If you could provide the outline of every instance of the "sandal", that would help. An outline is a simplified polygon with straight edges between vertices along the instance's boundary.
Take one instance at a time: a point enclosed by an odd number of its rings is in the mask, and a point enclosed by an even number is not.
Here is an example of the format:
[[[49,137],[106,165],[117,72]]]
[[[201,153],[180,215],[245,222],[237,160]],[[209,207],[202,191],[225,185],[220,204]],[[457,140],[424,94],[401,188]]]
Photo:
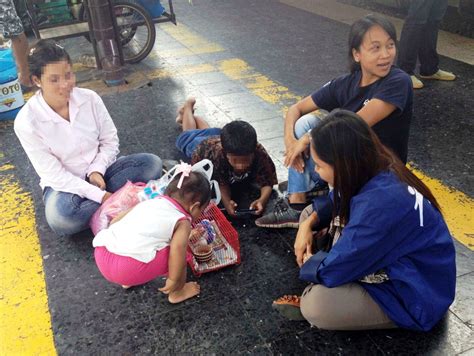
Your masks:
[[[301,312],[300,305],[300,300],[301,300],[300,296],[292,295],[285,295],[273,301],[272,305],[273,309],[277,310],[280,314],[290,320],[296,321],[300,321],[307,320],[303,316]]]

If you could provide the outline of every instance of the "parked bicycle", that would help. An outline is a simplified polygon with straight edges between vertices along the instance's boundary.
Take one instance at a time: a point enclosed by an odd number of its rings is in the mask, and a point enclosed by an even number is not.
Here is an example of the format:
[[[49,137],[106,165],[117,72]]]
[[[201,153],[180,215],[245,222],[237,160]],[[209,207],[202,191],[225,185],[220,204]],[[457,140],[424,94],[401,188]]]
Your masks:
[[[144,59],[150,52],[153,48],[156,36],[155,24],[163,22],[172,22],[176,25],[176,19],[173,8],[172,0],[168,0],[169,8],[168,13],[158,0],[114,0],[112,4],[114,13],[116,20],[119,39],[122,47],[123,56],[125,63],[137,63]],[[42,31],[50,30],[54,28],[65,27],[69,25],[87,25],[88,19],[88,12],[81,0],[69,0],[66,7],[73,15],[74,19],[68,20],[67,23],[61,22],[51,21],[49,16],[45,16],[44,6],[36,0],[26,0],[29,15],[32,20],[33,30],[37,38],[64,38],[83,35],[89,40],[91,35],[87,29],[77,30],[73,29],[71,33],[56,35],[52,35],[42,36]]]

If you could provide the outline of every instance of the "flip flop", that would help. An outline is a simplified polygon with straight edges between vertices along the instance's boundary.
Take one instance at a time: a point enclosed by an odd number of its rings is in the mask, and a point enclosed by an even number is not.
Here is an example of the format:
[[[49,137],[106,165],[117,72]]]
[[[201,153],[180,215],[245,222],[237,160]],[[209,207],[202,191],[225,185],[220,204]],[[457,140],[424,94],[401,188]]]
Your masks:
[[[307,320],[303,316],[301,312],[300,305],[300,297],[295,295],[285,295],[272,302],[272,308],[276,310],[283,316],[290,320],[295,321],[302,321]]]

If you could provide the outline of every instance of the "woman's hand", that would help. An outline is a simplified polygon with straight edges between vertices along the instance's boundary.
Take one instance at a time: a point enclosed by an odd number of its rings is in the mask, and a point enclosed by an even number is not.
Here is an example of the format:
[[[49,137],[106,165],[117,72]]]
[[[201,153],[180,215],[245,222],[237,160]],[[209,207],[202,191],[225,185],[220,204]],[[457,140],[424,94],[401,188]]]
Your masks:
[[[103,197],[101,203],[102,204],[109,198],[112,196],[112,193],[108,192],[106,192]]]
[[[105,190],[106,188],[106,184],[102,175],[98,172],[92,172],[89,176],[89,183],[96,186],[102,190]]]
[[[299,227],[295,241],[294,246],[296,261],[299,267],[303,266],[305,256],[309,250],[310,254],[313,240],[312,226],[309,219],[307,219],[301,223],[300,223]]]
[[[303,135],[299,140],[295,140],[290,143],[286,146],[285,158],[284,165],[289,168],[290,166],[296,170],[300,173],[303,173],[305,164],[304,159],[304,154],[308,147],[309,143],[309,135]]]
[[[313,255],[311,248],[311,246],[307,246],[307,250],[303,257],[303,264],[307,262],[306,261],[310,259]]]

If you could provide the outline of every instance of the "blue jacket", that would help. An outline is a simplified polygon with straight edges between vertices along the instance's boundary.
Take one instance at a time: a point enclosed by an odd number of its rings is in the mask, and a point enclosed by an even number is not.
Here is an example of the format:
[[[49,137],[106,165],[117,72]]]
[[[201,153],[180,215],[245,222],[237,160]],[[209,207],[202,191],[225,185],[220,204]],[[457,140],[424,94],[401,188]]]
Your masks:
[[[300,269],[300,278],[306,281],[324,285],[330,288],[357,281],[368,274],[374,273],[382,269],[387,273],[389,280],[379,284],[360,283],[394,323],[403,328],[426,331],[431,329],[443,316],[454,299],[456,276],[455,253],[453,242],[447,227],[440,213],[417,191],[403,183],[392,172],[383,172],[371,179],[350,202],[350,218],[337,242],[328,253],[320,251],[309,259]]]

